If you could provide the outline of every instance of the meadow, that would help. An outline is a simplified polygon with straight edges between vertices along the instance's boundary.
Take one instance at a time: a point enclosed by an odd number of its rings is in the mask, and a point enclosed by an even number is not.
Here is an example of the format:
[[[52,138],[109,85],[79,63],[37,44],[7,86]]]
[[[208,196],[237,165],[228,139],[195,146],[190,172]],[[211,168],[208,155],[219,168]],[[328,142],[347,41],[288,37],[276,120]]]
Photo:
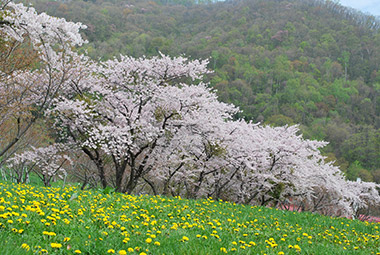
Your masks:
[[[81,191],[77,186],[68,186],[64,188],[24,185],[2,182],[0,186],[0,230],[1,254],[164,254],[279,254],[380,254],[380,224],[340,218],[333,218],[313,214],[284,211],[270,208],[242,205],[221,201],[216,201],[211,198],[202,200],[186,200],[179,197],[166,197],[142,195],[138,196],[115,193],[110,190],[95,190]]]

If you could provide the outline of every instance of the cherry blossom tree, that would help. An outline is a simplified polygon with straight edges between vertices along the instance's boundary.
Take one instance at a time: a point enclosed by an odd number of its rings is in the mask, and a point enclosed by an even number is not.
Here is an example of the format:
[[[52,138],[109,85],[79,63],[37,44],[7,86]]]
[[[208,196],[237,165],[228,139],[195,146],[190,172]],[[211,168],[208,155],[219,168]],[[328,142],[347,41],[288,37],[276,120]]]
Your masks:
[[[8,166],[13,169],[12,174],[15,174],[14,179],[19,183],[25,183],[29,177],[30,173],[33,172],[41,179],[45,186],[50,186],[53,179],[57,176],[62,179],[67,176],[67,172],[63,166],[72,164],[71,160],[65,153],[68,149],[67,147],[61,144],[55,144],[46,147],[42,147],[38,148],[31,147],[31,150],[26,151],[20,154],[15,154],[12,158],[8,160]]]
[[[208,135],[201,134],[198,144],[194,132],[189,146],[186,150],[177,145],[182,154],[169,153],[165,154],[161,152],[160,155],[166,155],[159,172],[152,172],[151,178],[160,178],[164,180],[164,189],[169,185],[172,195],[184,195],[190,197],[212,196],[217,199],[221,198],[243,203],[278,206],[287,202],[295,205],[300,204],[304,210],[332,215],[339,215],[352,216],[359,207],[367,207],[379,200],[378,185],[371,183],[364,183],[348,182],[341,171],[330,163],[326,163],[319,150],[328,143],[303,139],[297,126],[272,128],[272,127],[238,121],[220,122],[215,130],[208,129]],[[182,146],[187,146],[183,138],[181,142]],[[193,193],[189,196],[189,187]],[[186,156],[183,151],[187,152]]]
[[[0,33],[3,51],[2,58],[4,63],[18,59],[16,55],[21,53],[16,50],[24,48],[28,49],[26,53],[33,55],[32,61],[26,61],[29,65],[1,65],[0,70],[0,130],[4,130],[0,136],[0,157],[6,154],[26,133],[35,122],[43,116],[45,110],[49,108],[53,100],[61,89],[69,83],[80,71],[82,67],[82,62],[87,60],[84,56],[76,54],[73,48],[81,45],[85,42],[79,34],[79,30],[86,27],[79,23],[67,22],[66,20],[52,17],[44,13],[38,14],[34,8],[8,1],[0,0]],[[6,128],[10,132],[4,132]]]
[[[57,101],[52,112],[57,118],[57,124],[64,128],[70,138],[79,147],[99,166],[99,173],[105,184],[104,166],[99,163],[102,153],[111,156],[115,171],[115,183],[117,190],[130,193],[135,189],[139,180],[144,179],[154,190],[153,183],[143,177],[155,169],[160,157],[159,152],[164,148],[175,151],[175,148],[166,145],[172,141],[180,139],[176,135],[187,133],[183,130],[194,128],[198,125],[212,125],[213,120],[224,119],[230,119],[236,108],[217,101],[216,95],[203,83],[195,85],[188,83],[201,79],[202,75],[208,72],[206,68],[207,61],[191,61],[182,57],[172,58],[163,55],[150,59],[136,59],[122,56],[120,60],[111,60],[92,67],[92,71],[96,73],[92,78],[83,80],[75,88],[80,96],[73,97],[61,96]]]

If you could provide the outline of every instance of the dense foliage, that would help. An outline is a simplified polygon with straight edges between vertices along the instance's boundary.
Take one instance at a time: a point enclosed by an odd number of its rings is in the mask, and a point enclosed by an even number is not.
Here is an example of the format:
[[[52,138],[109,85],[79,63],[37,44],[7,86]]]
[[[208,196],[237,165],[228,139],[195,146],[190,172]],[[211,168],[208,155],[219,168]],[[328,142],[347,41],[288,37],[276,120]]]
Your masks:
[[[321,139],[331,142],[323,152],[337,162],[351,180],[360,177],[365,180],[380,182],[379,132],[380,124],[380,46],[379,21],[375,18],[342,6],[332,1],[312,0],[277,1],[273,0],[240,0],[220,2],[214,1],[84,1],[56,2],[38,0],[32,1],[38,10],[57,16],[85,23],[88,27],[85,34],[90,43],[85,47],[90,55],[107,59],[120,53],[136,57],[156,55],[160,52],[171,55],[185,54],[194,58],[210,58],[210,68],[216,72],[209,76],[212,86],[217,89],[220,100],[238,105],[243,111],[241,117],[278,126],[299,123],[306,138]]]
[[[36,186],[4,183],[0,184],[0,239],[4,255],[31,254],[138,254],[142,255],[153,254],[277,254],[379,254],[380,223],[371,223],[343,218],[331,218],[308,213],[287,212],[270,208],[240,205],[212,199],[192,200],[143,195],[137,196],[116,193],[110,194],[105,190],[80,191],[76,186],[61,188],[44,188]]]

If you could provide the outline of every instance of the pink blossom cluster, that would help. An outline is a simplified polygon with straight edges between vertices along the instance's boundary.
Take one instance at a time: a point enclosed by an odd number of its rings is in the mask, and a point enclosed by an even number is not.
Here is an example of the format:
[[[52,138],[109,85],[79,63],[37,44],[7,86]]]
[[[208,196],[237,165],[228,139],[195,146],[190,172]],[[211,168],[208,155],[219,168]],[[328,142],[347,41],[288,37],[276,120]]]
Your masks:
[[[62,144],[57,144],[48,146],[36,148],[31,146],[30,150],[28,150],[20,154],[15,154],[12,158],[8,160],[8,167],[16,169],[20,167],[26,168],[30,172],[34,172],[39,176],[46,186],[49,186],[52,179],[56,176],[62,179],[68,174],[64,167],[67,165],[73,164],[69,156],[64,153],[68,148]]]

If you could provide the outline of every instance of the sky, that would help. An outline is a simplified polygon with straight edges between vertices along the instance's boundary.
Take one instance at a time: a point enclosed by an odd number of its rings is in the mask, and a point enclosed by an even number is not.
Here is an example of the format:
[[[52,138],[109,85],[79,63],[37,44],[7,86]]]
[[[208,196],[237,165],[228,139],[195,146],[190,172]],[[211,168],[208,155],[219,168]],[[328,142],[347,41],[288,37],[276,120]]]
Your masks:
[[[340,0],[339,2],[344,6],[348,6],[359,10],[365,13],[369,13],[376,16],[380,16],[380,0]]]

